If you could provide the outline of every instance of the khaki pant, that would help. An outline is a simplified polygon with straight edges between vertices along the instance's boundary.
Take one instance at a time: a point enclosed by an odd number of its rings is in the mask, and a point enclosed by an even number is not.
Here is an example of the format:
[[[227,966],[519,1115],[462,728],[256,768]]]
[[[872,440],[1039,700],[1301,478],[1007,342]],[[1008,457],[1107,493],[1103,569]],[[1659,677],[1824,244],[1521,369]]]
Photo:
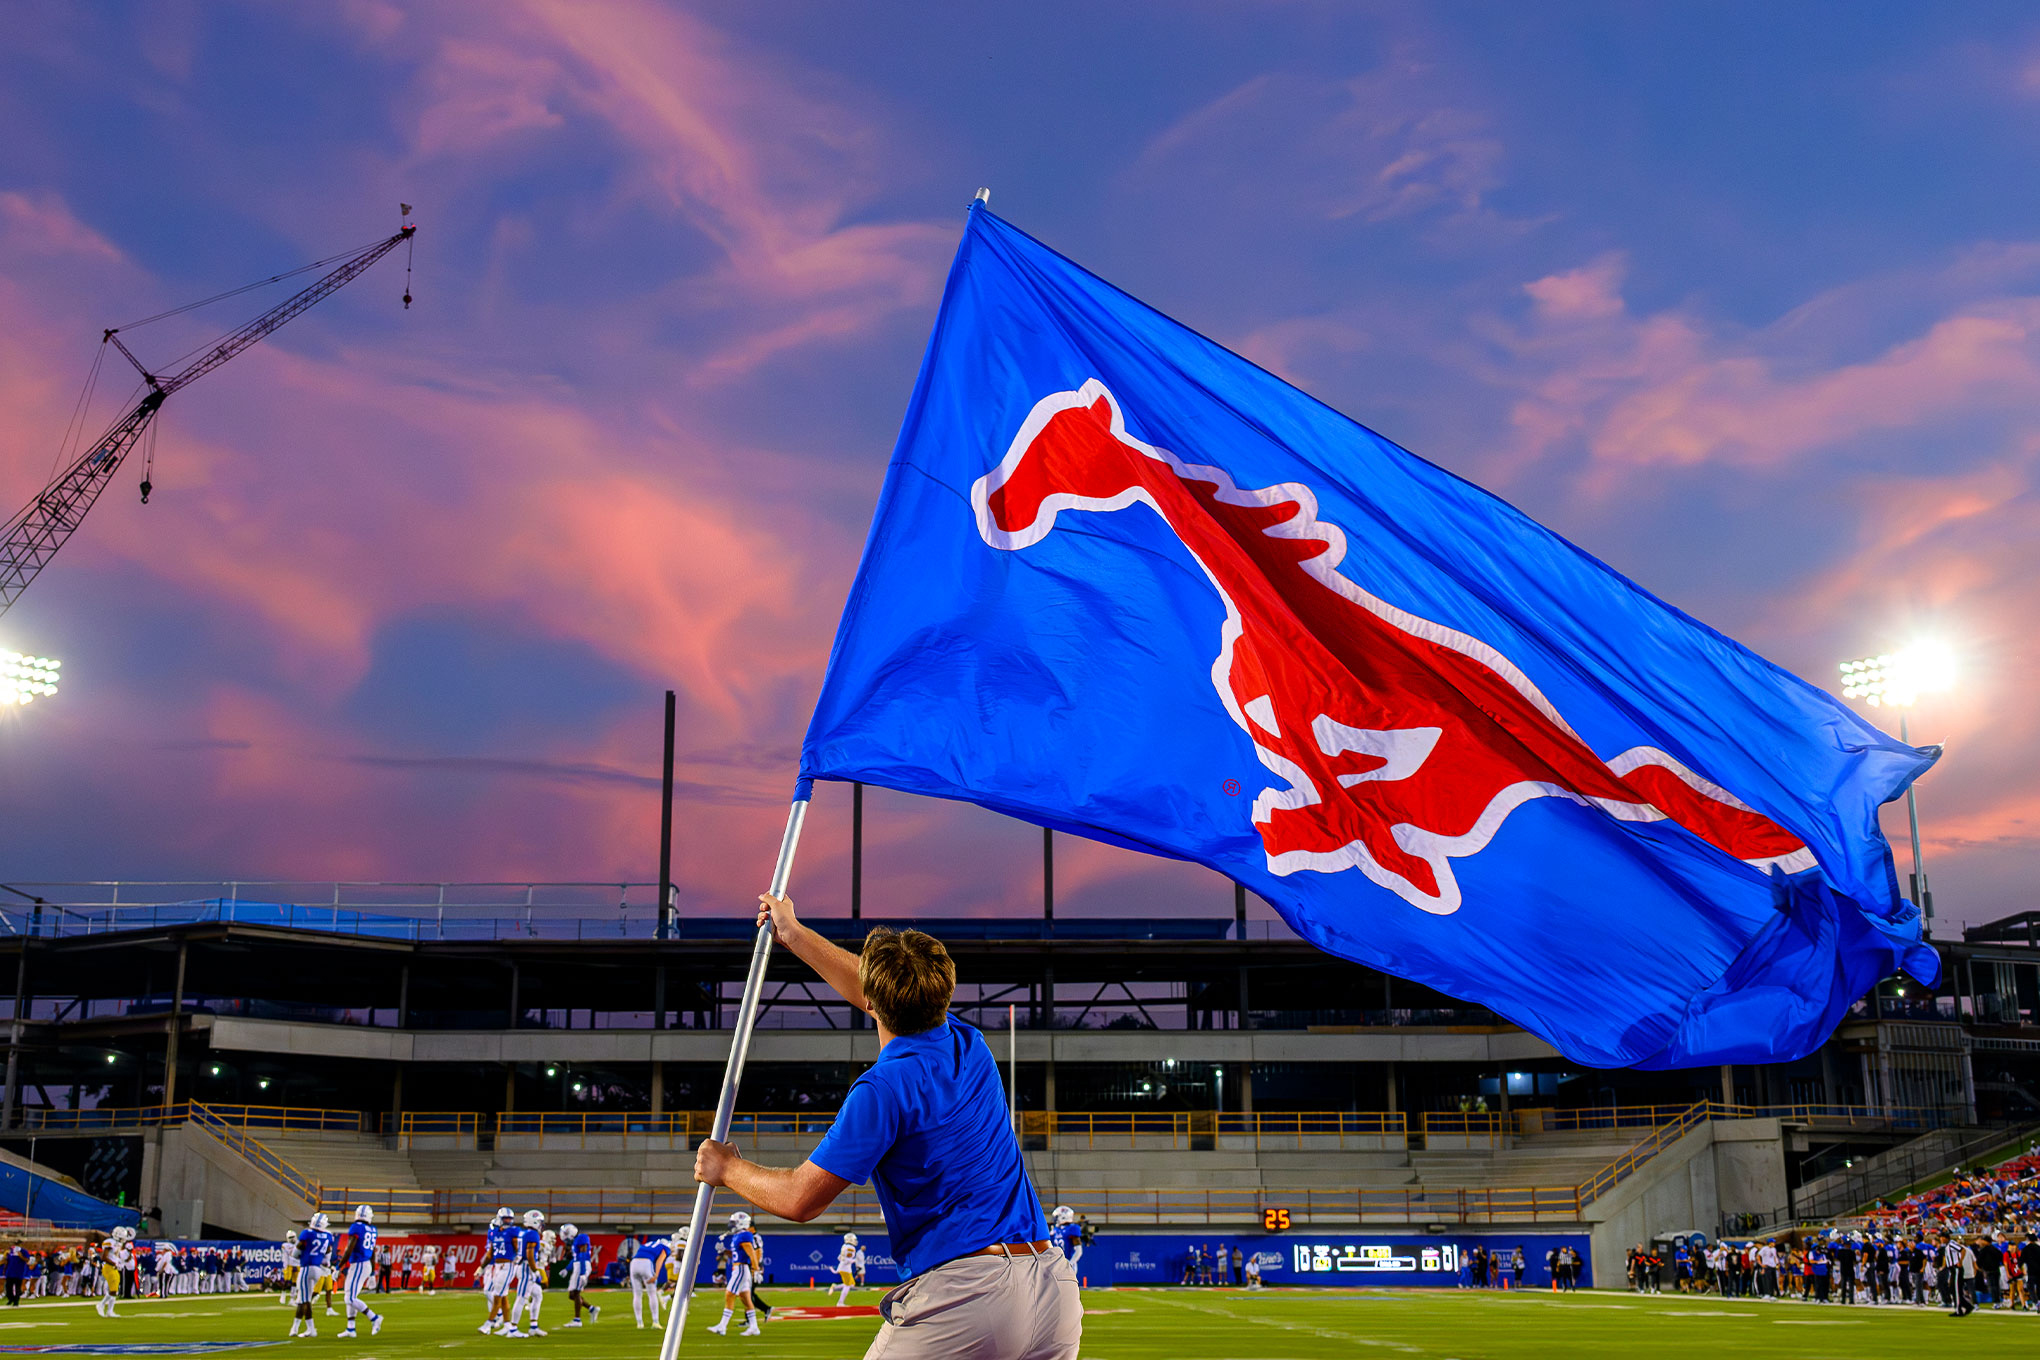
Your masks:
[[[1036,1256],[972,1256],[945,1263],[888,1292],[879,1305],[884,1321],[864,1360],[1077,1360],[1082,1330],[1082,1309],[1076,1275],[1060,1252],[1052,1250]]]

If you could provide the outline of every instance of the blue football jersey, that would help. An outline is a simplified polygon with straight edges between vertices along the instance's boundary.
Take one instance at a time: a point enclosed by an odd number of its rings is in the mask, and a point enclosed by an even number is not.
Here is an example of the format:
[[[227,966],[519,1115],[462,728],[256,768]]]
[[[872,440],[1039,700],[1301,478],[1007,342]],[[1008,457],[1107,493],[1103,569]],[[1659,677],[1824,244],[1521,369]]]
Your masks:
[[[350,1263],[371,1261],[377,1241],[377,1230],[374,1225],[356,1219],[348,1229],[348,1235],[351,1240],[349,1259]]]
[[[314,1267],[324,1264],[327,1254],[326,1239],[327,1235],[315,1229],[306,1228],[298,1236],[299,1260],[300,1267]]]
[[[592,1261],[593,1245],[591,1234],[584,1232],[577,1235],[572,1242],[572,1250],[573,1260],[580,1263],[586,1263]]]
[[[1076,1222],[1052,1227],[1050,1231],[1050,1240],[1059,1249],[1066,1258],[1073,1258],[1082,1240],[1082,1229]]]
[[[652,1261],[655,1265],[670,1254],[668,1239],[663,1238],[654,1238],[646,1241],[635,1251],[635,1259]]]

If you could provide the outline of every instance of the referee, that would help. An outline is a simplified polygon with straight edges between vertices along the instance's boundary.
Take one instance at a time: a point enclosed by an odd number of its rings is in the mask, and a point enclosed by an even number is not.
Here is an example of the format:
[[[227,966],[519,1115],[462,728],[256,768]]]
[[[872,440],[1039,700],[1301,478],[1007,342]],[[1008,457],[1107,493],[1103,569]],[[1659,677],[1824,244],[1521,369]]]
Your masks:
[[[1047,1226],[1012,1129],[998,1067],[979,1031],[947,1015],[955,983],[954,963],[940,942],[922,932],[873,929],[856,956],[802,926],[789,898],[760,898],[759,920],[850,1004],[873,1015],[879,1035],[880,1057],[854,1084],[830,1129],[808,1160],[794,1168],[770,1168],[746,1161],[729,1144],[706,1140],[697,1150],[696,1180],[730,1189],[765,1212],[800,1223],[818,1218],[845,1189],[870,1180],[880,1202],[903,1281],[880,1301],[883,1324],[865,1360],[1077,1360],[1082,1307],[1074,1271],[1049,1243]]]

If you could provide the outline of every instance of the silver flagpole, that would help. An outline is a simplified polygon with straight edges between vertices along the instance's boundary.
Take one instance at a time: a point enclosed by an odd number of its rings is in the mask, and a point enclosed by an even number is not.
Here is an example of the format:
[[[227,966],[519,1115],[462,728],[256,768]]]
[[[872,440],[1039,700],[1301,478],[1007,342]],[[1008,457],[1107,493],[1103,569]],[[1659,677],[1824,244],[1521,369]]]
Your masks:
[[[721,1092],[710,1136],[716,1142],[729,1140],[735,1101],[752,1034],[763,980],[774,940],[770,924],[758,927]],[[714,1186],[699,1185],[660,1352],[660,1360],[674,1360],[679,1347],[713,1203]],[[770,888],[772,896],[784,897],[809,802],[806,797],[792,802]]]

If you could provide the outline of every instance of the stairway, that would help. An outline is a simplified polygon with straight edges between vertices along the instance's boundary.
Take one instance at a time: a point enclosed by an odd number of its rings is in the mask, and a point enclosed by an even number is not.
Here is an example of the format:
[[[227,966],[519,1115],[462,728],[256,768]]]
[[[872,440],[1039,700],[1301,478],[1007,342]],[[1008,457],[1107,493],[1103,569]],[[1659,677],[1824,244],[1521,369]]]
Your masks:
[[[357,1202],[376,1204],[379,1222],[397,1224],[430,1222],[432,1215],[424,1206],[429,1197],[421,1187],[409,1154],[387,1148],[379,1135],[312,1131],[261,1130],[259,1141],[320,1186],[326,1211],[351,1214]],[[415,1207],[405,1207],[405,1200],[415,1201]]]

